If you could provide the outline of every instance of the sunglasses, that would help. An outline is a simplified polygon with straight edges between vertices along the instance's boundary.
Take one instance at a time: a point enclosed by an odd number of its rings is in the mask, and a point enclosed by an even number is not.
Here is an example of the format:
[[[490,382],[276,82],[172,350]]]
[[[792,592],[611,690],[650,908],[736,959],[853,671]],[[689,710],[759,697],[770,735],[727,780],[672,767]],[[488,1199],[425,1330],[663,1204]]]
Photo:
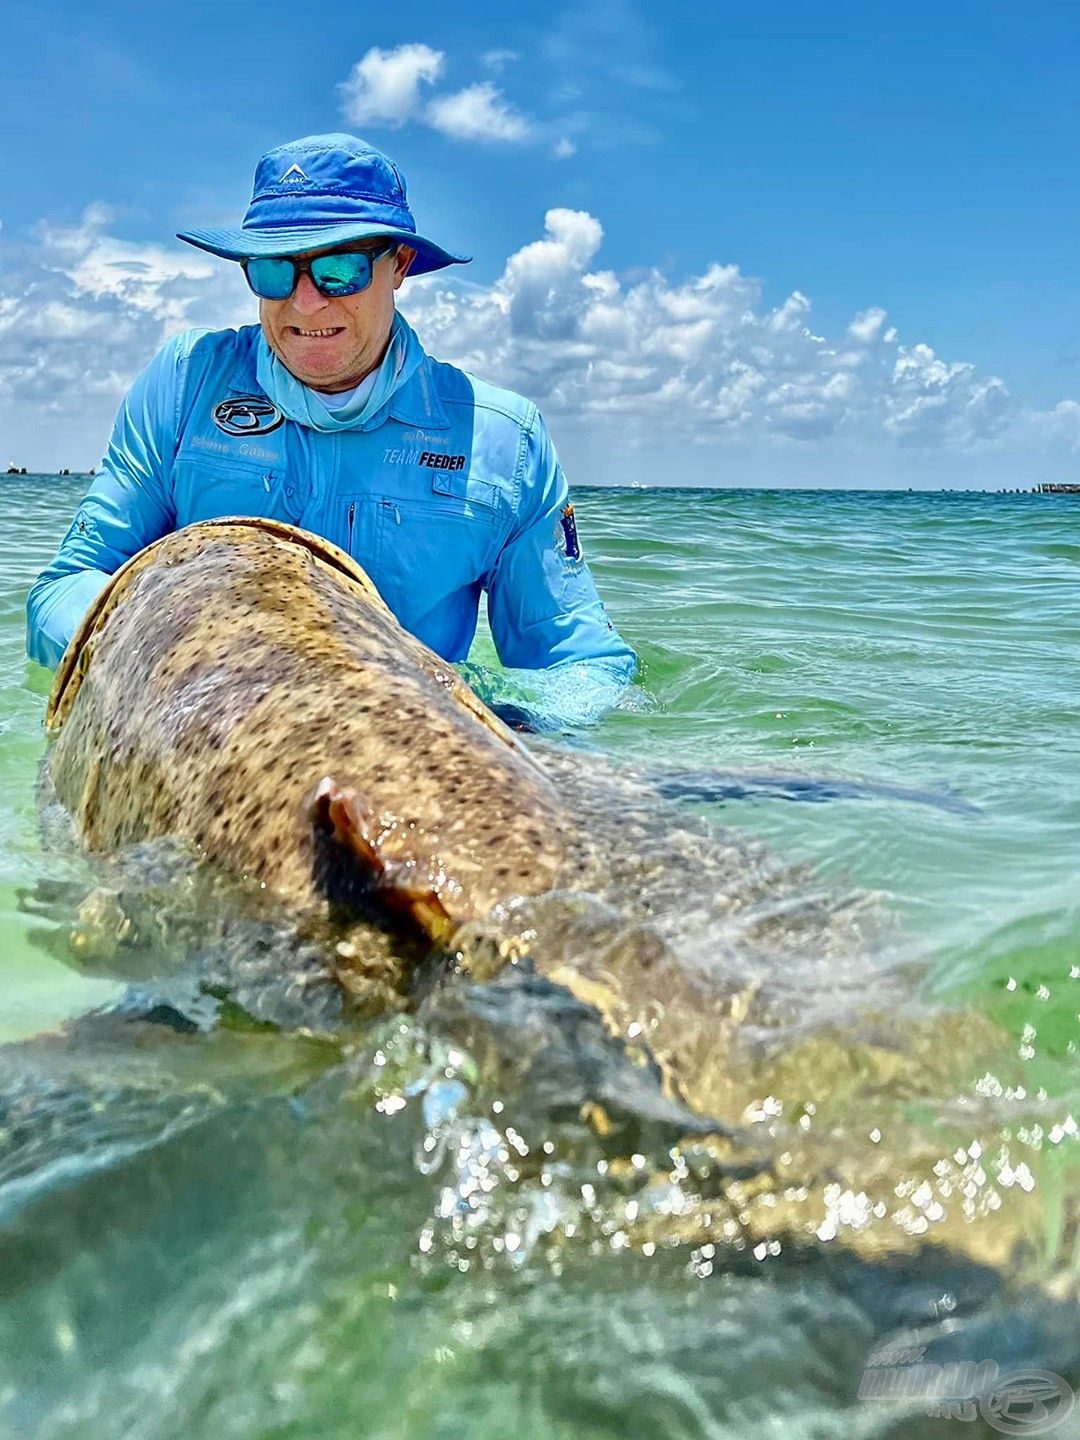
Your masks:
[[[240,262],[250,288],[258,297],[271,300],[284,300],[293,295],[301,274],[307,273],[319,294],[329,298],[340,298],[362,292],[371,284],[374,262],[397,247],[398,241],[391,241],[377,249],[340,251],[321,255],[307,261],[289,257],[247,258]]]

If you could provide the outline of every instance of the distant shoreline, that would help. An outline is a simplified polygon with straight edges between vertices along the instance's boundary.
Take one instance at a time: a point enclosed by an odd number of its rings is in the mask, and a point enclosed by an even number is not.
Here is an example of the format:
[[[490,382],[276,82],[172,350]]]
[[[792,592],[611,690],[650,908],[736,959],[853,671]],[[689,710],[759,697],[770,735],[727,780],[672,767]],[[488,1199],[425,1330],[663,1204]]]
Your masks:
[[[1064,482],[1050,482],[1028,487],[905,487],[892,485],[872,486],[807,485],[795,486],[771,485],[647,485],[639,483],[621,484],[577,482],[571,486],[573,493],[599,492],[629,495],[678,493],[699,495],[716,494],[820,494],[920,496],[933,495],[957,495],[1066,496],[1080,499],[1080,483]],[[63,479],[94,479],[96,471],[75,471],[43,472],[20,468],[6,471],[1,478],[50,480]]]

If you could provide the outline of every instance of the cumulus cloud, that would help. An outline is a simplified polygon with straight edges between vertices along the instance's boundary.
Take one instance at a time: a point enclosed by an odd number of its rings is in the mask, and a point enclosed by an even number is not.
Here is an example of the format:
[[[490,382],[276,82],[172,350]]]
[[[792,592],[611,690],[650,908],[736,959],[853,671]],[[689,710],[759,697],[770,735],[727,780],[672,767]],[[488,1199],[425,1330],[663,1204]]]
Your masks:
[[[603,226],[587,211],[556,207],[545,215],[543,235],[512,252],[494,282],[481,286],[450,270],[407,282],[400,294],[402,307],[434,354],[537,399],[559,437],[589,448],[589,474],[600,480],[625,481],[632,453],[660,455],[672,478],[712,477],[717,454],[757,457],[764,480],[791,479],[799,456],[850,454],[852,445],[879,467],[890,454],[920,474],[936,463],[938,483],[953,483],[957,464],[1003,452],[1047,458],[1042,478],[1055,478],[1051,462],[1080,450],[1080,402],[1069,398],[1044,411],[1020,406],[1001,380],[964,361],[944,359],[925,343],[903,339],[880,306],[862,309],[834,337],[815,333],[811,299],[799,289],[775,303],[766,301],[762,284],[733,264],[715,263],[682,278],[640,268],[622,276],[602,265]],[[114,233],[115,223],[106,208],[94,205],[73,226],[39,226],[32,247],[6,246],[0,266],[0,434],[19,463],[71,464],[75,439],[99,455],[125,387],[168,335],[191,326],[223,327],[252,321],[256,310],[236,267],[187,247],[137,244]],[[835,481],[856,478],[851,460],[828,472]]]
[[[110,212],[100,205],[89,207],[74,226],[38,226],[32,247],[8,247],[0,274],[0,428],[8,449],[21,452],[21,463],[80,464],[101,453],[117,404],[133,378],[168,335],[196,326],[220,327],[255,318],[239,269],[179,243],[170,248],[132,243],[109,233]]]
[[[810,298],[797,290],[775,305],[764,304],[761,284],[733,265],[714,264],[698,275],[674,282],[657,269],[628,282],[595,264],[604,236],[599,220],[584,211],[553,209],[545,216],[545,237],[517,250],[492,286],[482,290],[438,275],[414,283],[403,303],[436,352],[534,396],[551,414],[617,424],[623,439],[654,437],[661,432],[699,445],[734,436],[790,442],[857,436],[881,444],[974,447],[995,441],[1016,412],[1004,383],[969,364],[943,361],[925,344],[903,345],[879,306],[861,311],[836,342],[813,331]],[[1062,415],[1058,427],[1067,430],[1071,416]]]
[[[995,377],[980,378],[972,364],[943,362],[927,344],[899,346],[885,403],[884,427],[903,440],[927,444],[936,441],[965,443],[995,438],[1008,415],[1009,397],[1003,382]]]
[[[420,106],[420,87],[422,83],[430,84],[438,79],[444,68],[445,54],[424,44],[404,44],[392,50],[373,47],[354,66],[348,78],[338,87],[345,115],[352,124],[362,126],[372,123],[400,127],[415,116]]]
[[[1074,452],[1080,451],[1080,402],[1069,399],[1057,403],[1052,409],[1045,411],[1032,411],[1029,415],[1030,422],[1040,432]]]
[[[502,142],[517,142],[527,139],[531,131],[528,121],[507,103],[499,90],[491,82],[479,82],[451,95],[433,97],[427,106],[426,121],[434,128],[456,139]]]
[[[848,335],[857,342],[868,343],[874,340],[882,330],[886,318],[886,311],[878,307],[871,307],[866,310],[857,314],[848,326]]]
[[[114,302],[124,311],[144,314],[167,327],[182,328],[188,320],[192,295],[218,275],[219,267],[208,254],[190,247],[167,249],[151,244],[135,245],[106,233],[113,216],[104,206],[90,206],[79,224],[70,228],[39,227],[44,267],[66,281],[72,297]]]
[[[370,48],[338,88],[345,117],[354,125],[382,124],[397,128],[411,121],[426,125],[454,139],[492,143],[518,143],[534,138],[534,124],[508,101],[501,90],[491,81],[479,81],[456,91],[435,93],[425,100],[421,95],[421,84],[431,86],[443,76],[446,54],[415,42],[389,50]],[[518,56],[510,50],[490,50],[481,57],[482,65],[497,72]]]
[[[544,116],[527,115],[491,78],[454,77],[455,88],[451,88],[447,53],[416,41],[388,49],[371,46],[336,88],[341,109],[348,123],[357,127],[424,125],[456,140],[476,143],[545,145],[553,159],[567,159],[578,150],[573,135],[587,137],[591,145],[655,142],[657,133],[639,116],[612,109],[610,97],[632,91],[662,93],[675,88],[673,79],[652,63],[650,38],[622,0],[583,11],[579,7],[557,16],[548,36],[529,55],[546,73]],[[474,57],[473,67],[498,78],[523,57],[513,49],[494,46]],[[595,88],[604,90],[603,108],[591,106],[585,94]]]

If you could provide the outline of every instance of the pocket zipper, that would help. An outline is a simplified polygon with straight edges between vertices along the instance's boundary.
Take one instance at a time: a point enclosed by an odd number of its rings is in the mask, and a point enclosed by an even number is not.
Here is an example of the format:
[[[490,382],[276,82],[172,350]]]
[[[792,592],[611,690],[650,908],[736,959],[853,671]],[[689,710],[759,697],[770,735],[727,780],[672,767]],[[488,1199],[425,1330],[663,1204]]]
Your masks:
[[[356,503],[352,502],[349,507],[348,516],[348,550],[351,555],[353,551],[353,538]]]

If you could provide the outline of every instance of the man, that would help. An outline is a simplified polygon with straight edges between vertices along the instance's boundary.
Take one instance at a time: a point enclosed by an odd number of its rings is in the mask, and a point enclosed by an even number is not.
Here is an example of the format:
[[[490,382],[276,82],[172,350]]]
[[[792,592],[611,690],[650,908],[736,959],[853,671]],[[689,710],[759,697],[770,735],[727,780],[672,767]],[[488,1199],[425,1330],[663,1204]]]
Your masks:
[[[34,659],[53,667],[106,578],[138,550],[175,528],[216,516],[242,514],[275,517],[316,532],[347,549],[368,572],[403,625],[451,663],[465,660],[475,631],[480,594],[485,591],[492,634],[503,665],[531,673],[515,693],[535,724],[557,724],[592,719],[613,702],[632,676],[636,657],[612,629],[584,561],[565,479],[535,404],[429,357],[393,303],[404,278],[466,261],[417,234],[402,177],[389,158],[353,137],[329,134],[296,141],[266,153],[256,167],[252,200],[240,229],[187,231],[178,238],[240,264],[259,302],[260,325],[216,332],[192,331],[170,340],[133,384],[120,410],[104,464],[51,565],[39,577],[28,600],[28,651]]]

